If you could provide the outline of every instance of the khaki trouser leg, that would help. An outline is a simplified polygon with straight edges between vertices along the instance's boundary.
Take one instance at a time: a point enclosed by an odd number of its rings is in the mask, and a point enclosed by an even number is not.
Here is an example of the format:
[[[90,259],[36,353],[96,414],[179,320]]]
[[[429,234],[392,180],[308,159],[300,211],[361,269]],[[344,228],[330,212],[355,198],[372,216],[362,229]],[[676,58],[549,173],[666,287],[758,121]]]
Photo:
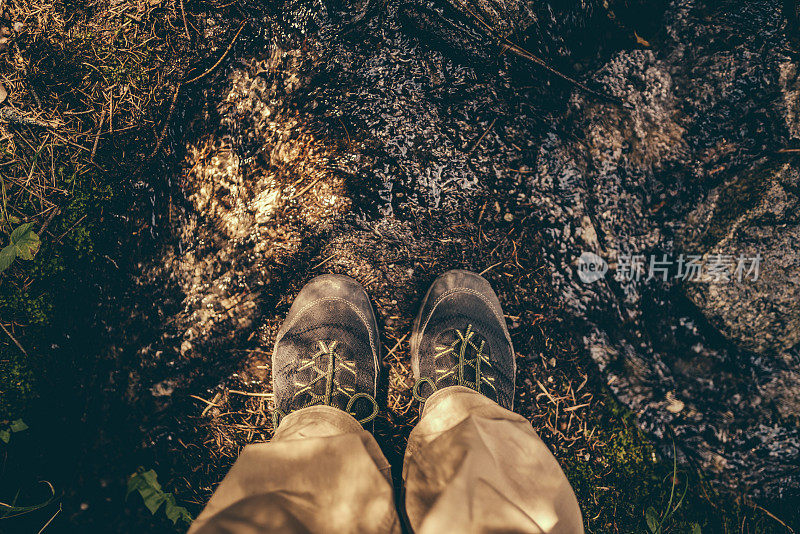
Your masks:
[[[217,489],[206,507],[189,530],[190,534],[232,533],[241,534],[270,532],[287,533],[355,532],[362,533],[400,533],[400,524],[395,508],[388,463],[372,435],[347,413],[328,406],[312,406],[290,414],[282,421],[271,442],[247,446]]]
[[[410,433],[403,469],[406,513],[416,534],[487,532],[583,533],[582,516],[574,493],[558,463],[526,419],[503,408],[487,398],[467,388],[456,386],[437,391],[427,400],[420,422]]]

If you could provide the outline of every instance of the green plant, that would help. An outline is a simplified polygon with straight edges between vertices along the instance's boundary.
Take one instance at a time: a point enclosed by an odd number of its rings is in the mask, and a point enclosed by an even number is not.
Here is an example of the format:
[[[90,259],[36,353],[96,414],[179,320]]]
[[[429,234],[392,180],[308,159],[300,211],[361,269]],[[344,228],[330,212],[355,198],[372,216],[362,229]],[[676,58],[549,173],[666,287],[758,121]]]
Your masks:
[[[157,475],[153,469],[145,471],[142,467],[128,478],[126,500],[132,492],[138,492],[141,496],[145,505],[152,514],[155,515],[163,503],[166,517],[175,525],[179,520],[189,525],[193,519],[185,507],[177,505],[174,495],[163,491],[157,480]]]
[[[21,493],[18,491],[11,504],[0,502],[0,519],[7,519],[31,513],[41,509],[47,506],[55,500],[56,496],[55,490],[51,483],[46,481],[40,481],[40,483],[47,486],[50,494],[49,498],[41,502],[34,505],[24,506],[18,506],[17,502]]]
[[[13,421],[7,425],[0,427],[0,440],[7,444],[10,442],[11,437],[12,433],[16,433],[21,432],[28,429],[28,427],[22,419],[18,419]]]
[[[13,262],[18,257],[24,260],[32,261],[40,247],[40,240],[38,235],[31,228],[33,223],[24,223],[12,231],[10,238],[10,244],[4,248],[0,250],[0,273],[8,268]]]
[[[678,484],[677,456],[674,442],[673,441],[673,467],[672,472],[668,479],[671,481],[670,493],[667,505],[663,513],[659,514],[653,506],[648,507],[645,512],[645,520],[647,527],[651,534],[663,534],[667,520],[680,508],[687,493],[689,484],[687,479],[682,493],[677,503],[673,506],[675,495],[675,491]],[[696,523],[691,523],[691,534],[701,534],[701,527]]]

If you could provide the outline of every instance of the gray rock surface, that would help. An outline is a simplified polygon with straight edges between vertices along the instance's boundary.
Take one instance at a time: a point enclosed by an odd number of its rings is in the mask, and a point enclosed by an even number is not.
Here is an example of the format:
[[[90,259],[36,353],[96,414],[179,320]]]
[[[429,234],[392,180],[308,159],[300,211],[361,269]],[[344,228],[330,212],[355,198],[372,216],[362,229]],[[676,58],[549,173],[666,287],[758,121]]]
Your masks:
[[[778,4],[769,2],[705,4],[693,1],[673,1],[665,11],[665,38],[652,50],[625,51],[615,55],[593,76],[607,91],[629,103],[632,109],[621,109],[575,94],[563,128],[580,132],[581,142],[553,134],[543,145],[530,186],[549,216],[550,232],[559,245],[552,253],[555,283],[577,315],[587,319],[586,345],[617,395],[639,415],[641,424],[658,435],[679,437],[686,453],[723,479],[761,494],[790,494],[797,491],[796,467],[800,453],[797,392],[800,379],[796,346],[800,339],[798,293],[797,163],[777,152],[797,138],[797,69],[790,55]],[[575,274],[577,257],[587,250],[603,256],[610,268],[605,280],[585,285]],[[678,260],[697,254],[704,273],[698,281],[678,279]],[[747,262],[740,282],[736,272],[739,256],[750,258],[761,255],[760,276],[754,281]],[[707,274],[711,266],[730,261],[730,280]],[[651,271],[651,260],[671,262],[669,272]],[[635,256],[642,255],[639,270],[626,270]],[[571,240],[572,228],[581,239]]]
[[[732,179],[709,192],[706,201],[687,217],[684,233],[687,237],[680,247],[687,250],[706,250],[709,255],[727,255],[734,251],[748,258],[761,257],[759,272],[748,276],[731,276],[730,283],[686,283],[685,292],[709,320],[740,347],[758,353],[767,355],[789,350],[800,343],[800,229],[800,200],[797,194],[800,189],[800,173],[793,163],[768,160],[736,174]],[[748,271],[754,267],[751,260],[746,267]]]

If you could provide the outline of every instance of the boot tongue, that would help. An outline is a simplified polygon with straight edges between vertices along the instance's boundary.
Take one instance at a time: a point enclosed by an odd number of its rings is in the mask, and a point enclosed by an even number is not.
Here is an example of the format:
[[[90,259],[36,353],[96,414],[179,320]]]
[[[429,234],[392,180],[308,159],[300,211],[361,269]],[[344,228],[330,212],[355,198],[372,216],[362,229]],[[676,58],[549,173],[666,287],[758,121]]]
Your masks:
[[[336,405],[337,396],[342,394],[342,388],[346,388],[345,392],[349,395],[355,394],[355,365],[348,347],[334,339],[318,340],[317,349],[313,356],[316,376],[316,380],[311,389],[316,395],[327,396],[326,404]]]
[[[346,335],[328,335],[330,331],[311,331],[287,341],[300,345],[301,356],[298,369],[295,375],[295,388],[305,388],[292,400],[292,409],[298,409],[307,405],[324,403],[344,410],[350,397],[356,393],[356,376],[355,361]],[[314,337],[315,332],[321,337]]]
[[[468,361],[475,360],[481,354],[485,356],[488,352],[489,347],[484,337],[477,333],[470,323],[465,328],[461,329],[451,328],[443,331],[436,339],[437,351],[442,351],[445,347],[453,350],[456,357],[463,355],[464,360]]]
[[[476,332],[471,323],[466,323],[463,328],[445,328],[435,336],[434,348],[436,356],[436,368],[440,370],[440,376],[446,374],[448,378],[439,383],[439,387],[444,387],[450,385],[461,385],[479,390],[479,376],[493,375],[488,356],[489,347],[484,337]],[[447,371],[454,370],[452,374]]]

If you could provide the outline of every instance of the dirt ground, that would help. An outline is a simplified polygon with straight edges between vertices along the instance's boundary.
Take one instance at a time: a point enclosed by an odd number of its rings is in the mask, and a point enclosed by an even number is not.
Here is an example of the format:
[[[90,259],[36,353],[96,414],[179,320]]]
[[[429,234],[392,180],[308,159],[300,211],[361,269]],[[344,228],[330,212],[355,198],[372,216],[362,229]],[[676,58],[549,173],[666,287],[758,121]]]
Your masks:
[[[548,234],[531,202],[518,194],[527,178],[523,168],[467,191],[443,191],[453,209],[428,202],[395,201],[392,215],[380,214],[381,189],[362,176],[329,174],[299,182],[290,171],[274,177],[281,196],[264,235],[232,237],[218,213],[236,213],[236,202],[198,205],[204,181],[188,178],[213,167],[225,170],[225,146],[208,143],[220,118],[209,102],[227,89],[229,77],[245,58],[267,59],[268,40],[264,22],[280,19],[280,7],[242,2],[156,2],[142,3],[10,3],[2,9],[11,45],[3,50],[3,82],[17,116],[3,122],[4,240],[16,222],[34,222],[43,246],[33,262],[18,261],[0,276],[0,319],[8,332],[0,334],[0,428],[21,417],[29,428],[1,444],[0,503],[47,504],[22,511],[0,505],[0,532],[185,531],[186,524],[172,525],[161,510],[151,515],[138,495],[125,496],[127,478],[139,469],[154,469],[163,488],[196,516],[245,444],[271,438],[270,356],[276,331],[302,285],[319,273],[346,273],[362,283],[373,300],[382,334],[387,385],[375,432],[398,481],[406,438],[417,419],[407,341],[420,299],[436,275],[455,267],[481,272],[499,293],[518,357],[517,405],[563,464],[579,498],[588,532],[648,532],[648,514],[664,520],[661,532],[786,532],[800,527],[793,501],[758,501],[720,489],[687,459],[675,468],[670,439],[656,440],[638,428],[636,417],[617,402],[581,343],[584,334],[558,302],[542,252]],[[558,109],[573,87],[556,85],[547,106]],[[482,124],[468,133],[470,156],[489,130]],[[346,124],[335,137],[353,142]],[[222,183],[217,174],[207,174],[210,183]],[[413,195],[411,186],[394,194]],[[340,127],[334,120],[320,129]]]

